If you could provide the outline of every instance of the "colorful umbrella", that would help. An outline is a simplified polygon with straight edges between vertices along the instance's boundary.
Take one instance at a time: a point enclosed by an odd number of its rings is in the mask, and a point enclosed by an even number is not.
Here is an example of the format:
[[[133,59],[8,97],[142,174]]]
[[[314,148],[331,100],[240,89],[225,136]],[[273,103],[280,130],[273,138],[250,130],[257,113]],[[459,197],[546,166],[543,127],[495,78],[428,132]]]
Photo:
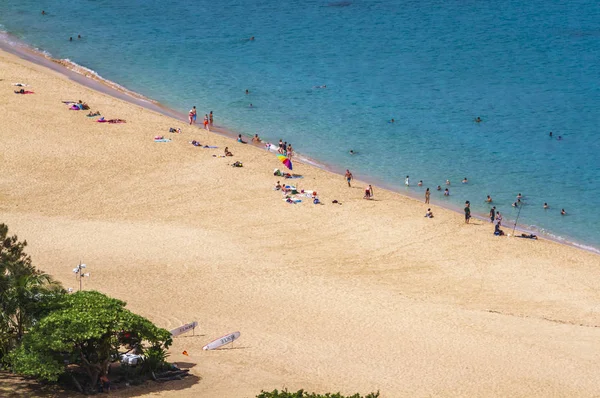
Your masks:
[[[289,170],[292,170],[292,164],[291,160],[286,157],[286,156],[282,154],[278,154],[277,157]]]

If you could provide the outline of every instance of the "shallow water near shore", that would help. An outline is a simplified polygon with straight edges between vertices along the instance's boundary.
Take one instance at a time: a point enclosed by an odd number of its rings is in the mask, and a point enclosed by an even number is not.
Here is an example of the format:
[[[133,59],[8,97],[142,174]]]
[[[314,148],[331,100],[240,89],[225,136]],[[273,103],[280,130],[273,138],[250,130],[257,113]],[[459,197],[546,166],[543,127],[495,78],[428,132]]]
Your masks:
[[[486,214],[490,207],[483,202],[488,193],[505,218],[515,220],[518,210],[510,206],[519,192],[525,196],[518,223],[553,237],[600,248],[600,214],[594,210],[600,196],[600,139],[596,133],[600,118],[600,4],[588,0],[563,4],[509,1],[500,5],[399,1],[355,1],[343,6],[319,0],[287,5],[271,0],[251,5],[231,0],[222,3],[141,1],[121,2],[110,0],[87,2],[8,0],[0,3],[0,22],[4,30],[56,58],[69,59],[139,93],[185,113],[194,104],[202,115],[214,110],[216,124],[249,135],[258,133],[267,141],[290,141],[299,152],[341,170],[349,167],[358,179],[374,181],[412,195],[422,195],[426,187],[433,189],[432,202],[456,208],[469,199],[476,213]],[[449,179],[451,196],[446,199],[434,188]],[[404,188],[405,175],[410,175],[411,187]],[[565,208],[568,214],[561,217],[560,208]],[[469,184],[459,183],[466,176]],[[472,120],[479,115],[481,124]]]

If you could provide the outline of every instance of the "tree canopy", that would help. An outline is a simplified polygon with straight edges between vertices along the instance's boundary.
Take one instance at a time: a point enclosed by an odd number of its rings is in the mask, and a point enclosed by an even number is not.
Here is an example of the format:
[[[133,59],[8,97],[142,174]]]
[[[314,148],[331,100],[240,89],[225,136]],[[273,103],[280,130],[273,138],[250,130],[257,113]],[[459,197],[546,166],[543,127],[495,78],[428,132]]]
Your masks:
[[[127,310],[124,302],[95,291],[81,291],[76,293],[62,296],[57,300],[55,309],[37,323],[24,337],[21,345],[12,355],[13,369],[19,373],[55,382],[66,370],[68,364],[77,364],[88,374],[92,387],[96,384],[99,377],[106,374],[110,362],[118,359],[118,350],[124,343],[146,343],[153,347],[166,348],[173,342],[169,331],[157,327],[148,320]]]

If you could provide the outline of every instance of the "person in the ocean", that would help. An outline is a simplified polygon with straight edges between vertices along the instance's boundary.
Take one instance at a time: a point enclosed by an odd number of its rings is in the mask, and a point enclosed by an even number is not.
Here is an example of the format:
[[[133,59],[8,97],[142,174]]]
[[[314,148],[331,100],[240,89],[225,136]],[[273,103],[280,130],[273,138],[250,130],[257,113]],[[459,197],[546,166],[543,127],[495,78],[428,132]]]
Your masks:
[[[45,11],[43,9],[41,13],[42,15],[46,15]]]
[[[395,123],[395,119],[393,118],[387,123]]]
[[[548,209],[549,207],[547,203],[545,202],[543,206],[544,209]]]
[[[553,133],[551,131],[549,134],[550,139],[551,138],[553,137]]]
[[[559,135],[557,139],[558,140],[562,140],[562,136]]]
[[[70,36],[69,41],[73,41],[73,38],[71,37]]]
[[[473,120],[477,123],[479,123],[483,120],[479,117],[477,117]]]
[[[406,186],[410,186],[410,182],[408,174],[405,179],[405,184]]]
[[[423,186],[423,182],[421,179],[418,183],[419,188],[420,187]]]
[[[254,41],[255,39],[255,37],[253,36],[249,38],[249,41]]]
[[[449,190],[447,187],[444,192],[444,196],[448,196],[450,195]]]
[[[451,185],[450,180],[447,179],[445,184],[449,186]]]
[[[488,203],[492,203],[492,199],[490,195],[487,195],[486,202]]]
[[[468,181],[467,177],[463,177],[465,178],[462,180],[463,185],[464,184],[468,183]]]
[[[78,34],[78,39],[81,39],[81,35]]]
[[[355,153],[352,149],[348,152],[352,155],[356,154]]]
[[[561,209],[561,215],[566,215],[566,211],[563,209],[565,208]]]
[[[437,187],[437,191],[441,191],[441,186],[438,185]]]
[[[247,95],[250,93],[248,89],[246,89],[245,92],[246,96]]]
[[[251,102],[249,105],[249,108],[253,108],[253,104]]]

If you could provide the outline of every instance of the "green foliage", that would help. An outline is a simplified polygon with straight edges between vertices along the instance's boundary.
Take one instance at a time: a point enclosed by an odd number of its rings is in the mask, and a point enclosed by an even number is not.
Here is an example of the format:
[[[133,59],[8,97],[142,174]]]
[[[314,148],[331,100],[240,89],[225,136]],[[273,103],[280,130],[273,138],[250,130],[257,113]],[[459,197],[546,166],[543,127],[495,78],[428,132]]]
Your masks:
[[[287,389],[280,391],[276,390],[269,392],[262,391],[256,398],[377,398],[380,396],[379,392],[369,394],[364,397],[358,393],[351,396],[344,396],[339,393],[328,393],[324,394],[308,393],[303,390],[299,390],[295,392],[288,392]]]
[[[99,377],[105,375],[111,360],[118,357],[118,349],[123,342],[124,331],[129,336],[148,343],[153,347],[167,348],[172,342],[170,332],[157,327],[148,320],[127,310],[124,302],[94,291],[82,291],[69,295],[64,295],[57,298],[54,304],[56,309],[37,323],[24,338],[21,346],[11,357],[14,370],[19,373],[55,382],[60,375],[66,371],[65,361],[79,365],[88,374],[90,386],[95,386]]]
[[[168,355],[167,351],[165,348],[156,345],[150,347],[144,351],[144,359],[142,367],[146,373],[153,372],[162,370],[168,366],[166,359]]]
[[[54,282],[50,276],[35,269],[31,262],[31,258],[23,251],[27,245],[26,241],[19,242],[17,236],[8,236],[8,227],[4,224],[0,224],[0,362],[5,362],[5,355],[15,347],[22,338],[26,330],[49,312],[45,304],[50,298],[65,293],[58,283]]]

